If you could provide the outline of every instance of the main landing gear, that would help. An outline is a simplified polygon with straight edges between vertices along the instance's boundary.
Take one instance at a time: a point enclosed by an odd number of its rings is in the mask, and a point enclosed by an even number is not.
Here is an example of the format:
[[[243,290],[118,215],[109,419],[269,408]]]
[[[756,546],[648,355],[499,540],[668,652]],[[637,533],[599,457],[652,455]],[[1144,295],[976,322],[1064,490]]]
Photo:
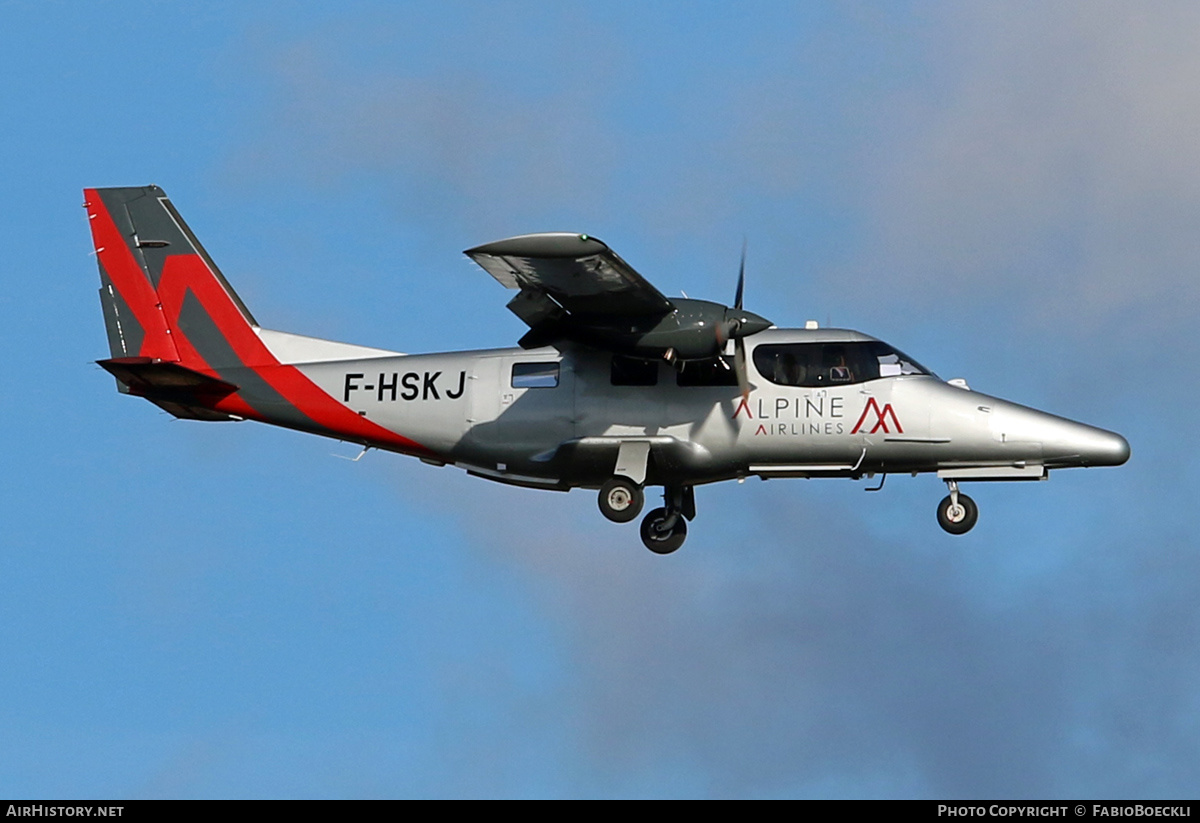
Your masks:
[[[603,515],[613,522],[622,523],[630,522],[638,516],[644,506],[644,497],[642,486],[625,477],[613,477],[602,486],[599,493],[598,504]]]
[[[694,519],[696,513],[693,487],[689,486],[664,487],[664,507],[652,510],[643,520],[640,531],[643,542],[646,547],[657,554],[669,554],[681,547],[686,540],[687,530],[687,521]]]
[[[651,511],[642,522],[640,532],[644,545],[656,554],[670,554],[682,546],[686,539],[687,531],[687,522],[681,513],[669,513],[667,508],[661,507]]]
[[[656,554],[669,554],[681,547],[686,540],[687,522],[695,517],[694,489],[690,486],[664,487],[664,506],[650,511],[642,521],[640,532],[644,545]],[[622,523],[632,521],[640,512],[644,503],[643,487],[628,478],[618,476],[610,479],[601,487],[598,498],[598,505],[605,517],[614,522]]]
[[[976,524],[978,517],[978,508],[974,501],[968,496],[959,492],[957,482],[953,480],[946,480],[950,493],[938,504],[937,515],[939,525],[948,533],[958,535],[967,533]]]

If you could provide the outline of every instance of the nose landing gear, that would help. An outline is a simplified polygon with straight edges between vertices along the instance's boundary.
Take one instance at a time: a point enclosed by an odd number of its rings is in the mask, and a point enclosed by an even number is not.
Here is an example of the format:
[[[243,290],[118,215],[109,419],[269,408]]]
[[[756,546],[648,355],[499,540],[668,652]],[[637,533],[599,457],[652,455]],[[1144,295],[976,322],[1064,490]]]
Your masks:
[[[937,516],[939,524],[947,533],[958,535],[964,534],[971,530],[978,520],[978,508],[974,501],[968,496],[959,492],[956,480],[946,480],[950,493],[938,505]]]

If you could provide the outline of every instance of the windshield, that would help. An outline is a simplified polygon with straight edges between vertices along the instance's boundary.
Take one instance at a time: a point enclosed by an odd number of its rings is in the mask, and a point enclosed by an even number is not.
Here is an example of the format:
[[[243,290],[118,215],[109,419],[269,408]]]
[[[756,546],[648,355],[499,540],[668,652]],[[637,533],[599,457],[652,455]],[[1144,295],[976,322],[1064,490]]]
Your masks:
[[[905,375],[932,375],[929,371],[907,355],[881,341],[801,343],[759,345],[754,350],[753,359],[758,372],[768,380],[779,385],[809,387],[859,383],[881,378]]]

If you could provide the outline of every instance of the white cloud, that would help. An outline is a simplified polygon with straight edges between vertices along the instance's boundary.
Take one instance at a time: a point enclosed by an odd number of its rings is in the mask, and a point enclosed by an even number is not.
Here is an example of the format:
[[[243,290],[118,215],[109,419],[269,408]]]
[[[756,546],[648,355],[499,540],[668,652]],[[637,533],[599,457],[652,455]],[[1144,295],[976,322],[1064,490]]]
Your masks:
[[[955,7],[945,16],[944,43],[932,59],[937,81],[912,90],[894,116],[892,130],[875,135],[864,175],[864,199],[876,203],[871,215],[873,246],[863,271],[892,271],[898,282],[926,297],[958,302],[1006,301],[1038,322],[1080,324],[1089,330],[1127,311],[1144,324],[1176,323],[1194,314],[1200,295],[1200,245],[1195,228],[1200,220],[1200,54],[1193,46],[1200,34],[1200,12],[1193,6],[1077,3]],[[878,147],[887,141],[886,158]]]

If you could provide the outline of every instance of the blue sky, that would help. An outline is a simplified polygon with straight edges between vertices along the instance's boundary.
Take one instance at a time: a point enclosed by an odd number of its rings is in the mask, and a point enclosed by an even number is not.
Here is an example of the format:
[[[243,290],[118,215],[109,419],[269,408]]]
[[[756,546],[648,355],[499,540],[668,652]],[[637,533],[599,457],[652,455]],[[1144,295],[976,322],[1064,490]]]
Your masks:
[[[368,797],[425,796],[976,797],[1193,796],[1200,777],[1197,545],[1190,507],[1200,491],[1195,440],[1200,193],[1199,12],[1191,5],[1053,4],[704,4],[350,3],[335,13],[318,4],[3,4],[0,8],[0,140],[10,194],[0,212],[8,263],[0,305],[7,363],[0,586],[0,795],[49,797]],[[81,188],[161,184],[264,326],[405,351],[508,346],[523,332],[502,290],[459,251],[512,233],[573,229],[601,236],[666,293],[730,301],[743,236],[749,240],[747,306],[786,326],[812,318],[873,333],[973,388],[1124,433],[1134,456],[1122,469],[1063,471],[1044,484],[979,485],[980,525],[963,539],[941,534],[933,513],[945,489],[932,478],[894,478],[875,496],[850,481],[755,481],[702,488],[687,547],[666,559],[644,551],[634,529],[603,522],[590,492],[561,495],[504,488],[396,456],[373,454],[354,464],[345,445],[258,425],[185,423],[117,392],[93,361],[107,354]]]

